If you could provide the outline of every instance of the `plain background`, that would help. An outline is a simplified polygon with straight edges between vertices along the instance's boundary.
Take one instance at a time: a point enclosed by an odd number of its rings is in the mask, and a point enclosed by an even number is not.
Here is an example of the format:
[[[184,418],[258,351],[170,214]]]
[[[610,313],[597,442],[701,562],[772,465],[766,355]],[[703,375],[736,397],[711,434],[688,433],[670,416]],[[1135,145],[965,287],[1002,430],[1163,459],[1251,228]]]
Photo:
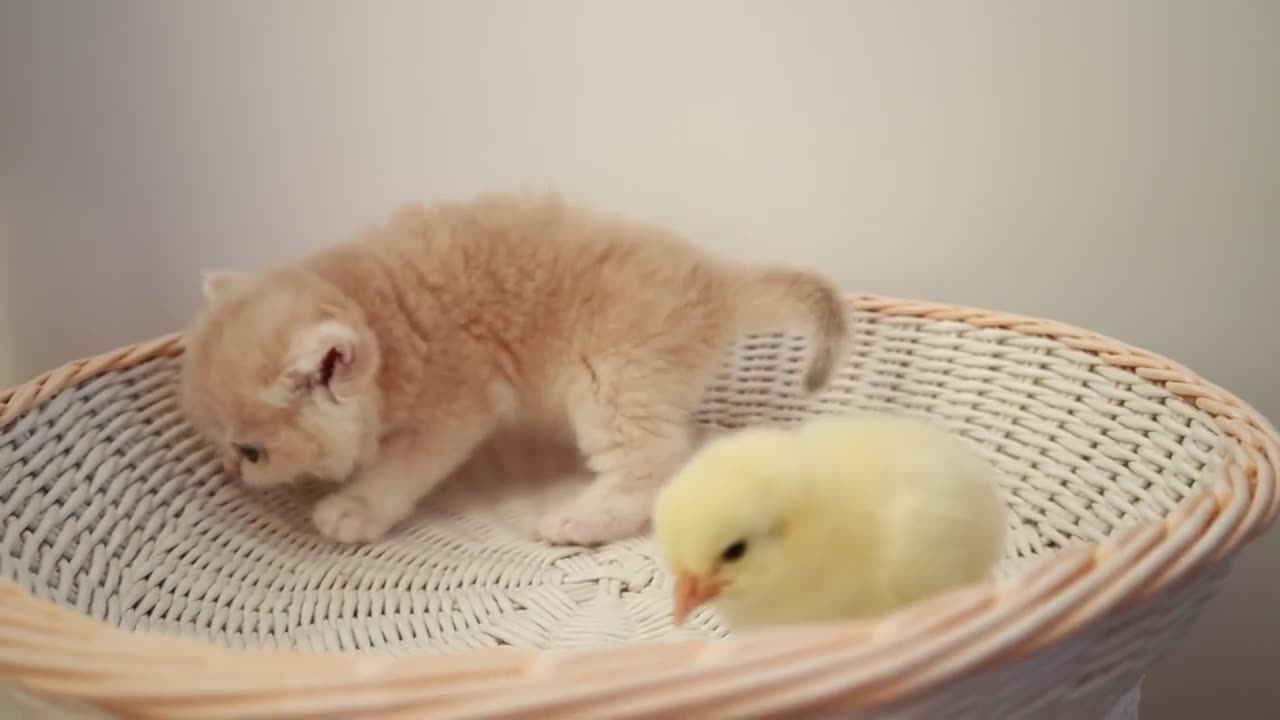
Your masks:
[[[850,289],[1007,309],[1083,325],[1174,357],[1279,418],[1280,306],[1280,2],[775,2],[723,1],[192,2],[0,1],[0,381],[9,384],[64,361],[180,328],[196,305],[200,269],[261,266],[347,236],[399,204],[527,184],[556,187],[575,199],[675,227],[711,248],[745,257],[783,259],[824,269]],[[1271,535],[1244,556],[1226,592],[1191,638],[1146,684],[1145,718],[1280,717],[1274,666],[1280,635],[1280,535]]]

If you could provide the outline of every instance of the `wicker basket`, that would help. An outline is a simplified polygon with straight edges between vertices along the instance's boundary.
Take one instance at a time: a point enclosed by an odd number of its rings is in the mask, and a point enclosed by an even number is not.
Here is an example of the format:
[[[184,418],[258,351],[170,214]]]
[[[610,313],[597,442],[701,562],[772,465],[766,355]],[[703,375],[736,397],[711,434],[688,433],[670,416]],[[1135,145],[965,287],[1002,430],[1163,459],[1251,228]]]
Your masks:
[[[817,398],[795,392],[804,346],[790,337],[755,337],[741,344],[707,398],[699,418],[711,427],[797,420],[815,413],[884,410],[934,417],[982,447],[1001,469],[1014,519],[1001,580],[941,597],[880,621],[728,636],[712,612],[704,611],[682,632],[669,625],[669,581],[654,562],[648,538],[592,550],[544,547],[518,531],[529,505],[489,498],[478,481],[428,504],[427,514],[386,542],[358,549],[327,545],[308,529],[300,494],[257,495],[221,480],[214,455],[182,421],[173,394],[181,342],[171,337],[71,365],[0,396],[0,671],[5,701],[39,716],[192,718],[437,717],[783,717],[835,715],[962,718],[1134,717],[1142,676],[1185,632],[1220,586],[1234,551],[1268,526],[1276,512],[1277,439],[1274,430],[1244,403],[1172,362],[1085,331],[1011,315],[871,297],[852,299],[858,348],[834,384]]]

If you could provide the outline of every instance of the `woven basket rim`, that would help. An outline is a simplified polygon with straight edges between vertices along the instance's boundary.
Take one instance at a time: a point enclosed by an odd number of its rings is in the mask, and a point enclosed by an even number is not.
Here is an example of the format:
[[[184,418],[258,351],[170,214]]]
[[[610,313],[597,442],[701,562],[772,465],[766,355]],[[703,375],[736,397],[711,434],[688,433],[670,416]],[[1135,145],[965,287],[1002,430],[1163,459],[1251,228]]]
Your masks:
[[[712,707],[757,715],[822,707],[825,712],[847,711],[910,698],[984,668],[1023,657],[1120,608],[1129,607],[1225,558],[1272,525],[1280,505],[1275,483],[1280,471],[1280,440],[1273,426],[1246,403],[1173,361],[1100,334],[1054,321],[960,306],[861,294],[848,296],[852,308],[881,315],[952,321],[1053,339],[1160,386],[1211,416],[1224,441],[1224,458],[1211,488],[1182,501],[1169,516],[1129,527],[1099,544],[1062,551],[1020,576],[957,591],[878,620],[740,634],[723,640],[647,641],[568,652],[547,652],[509,647],[395,657],[288,650],[236,650],[154,633],[129,633],[34,597],[11,581],[0,578],[0,677],[34,692],[143,717],[311,717],[322,714],[392,717],[595,714],[639,716],[694,713]],[[72,385],[154,359],[182,354],[182,335],[174,334],[65,365],[0,394],[0,428]]]

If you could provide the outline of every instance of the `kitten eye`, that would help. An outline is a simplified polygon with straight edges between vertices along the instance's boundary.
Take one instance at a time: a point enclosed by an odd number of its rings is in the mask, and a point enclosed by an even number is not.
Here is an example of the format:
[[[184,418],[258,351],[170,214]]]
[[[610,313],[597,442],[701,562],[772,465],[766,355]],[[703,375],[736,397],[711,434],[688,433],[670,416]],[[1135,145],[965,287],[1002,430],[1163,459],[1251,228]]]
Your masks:
[[[745,540],[739,540],[726,548],[721,555],[722,560],[726,562],[733,562],[738,560],[743,557],[747,549],[747,544]]]
[[[265,457],[266,452],[257,446],[249,445],[235,445],[236,449],[244,460],[250,463],[256,463]]]

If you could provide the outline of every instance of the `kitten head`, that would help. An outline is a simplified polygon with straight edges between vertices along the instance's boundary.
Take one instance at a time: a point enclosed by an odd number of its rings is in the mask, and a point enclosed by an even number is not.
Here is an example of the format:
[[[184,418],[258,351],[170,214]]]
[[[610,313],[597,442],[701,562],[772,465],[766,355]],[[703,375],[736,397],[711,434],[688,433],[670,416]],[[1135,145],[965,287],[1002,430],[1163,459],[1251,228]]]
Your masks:
[[[192,424],[219,447],[229,471],[254,487],[276,486],[308,476],[341,482],[373,458],[381,428],[379,422],[380,393],[376,381],[379,358],[378,347],[359,307],[334,287],[313,274],[294,268],[252,276],[230,273],[211,273],[204,280],[206,303],[186,335],[181,395],[183,408]]]

